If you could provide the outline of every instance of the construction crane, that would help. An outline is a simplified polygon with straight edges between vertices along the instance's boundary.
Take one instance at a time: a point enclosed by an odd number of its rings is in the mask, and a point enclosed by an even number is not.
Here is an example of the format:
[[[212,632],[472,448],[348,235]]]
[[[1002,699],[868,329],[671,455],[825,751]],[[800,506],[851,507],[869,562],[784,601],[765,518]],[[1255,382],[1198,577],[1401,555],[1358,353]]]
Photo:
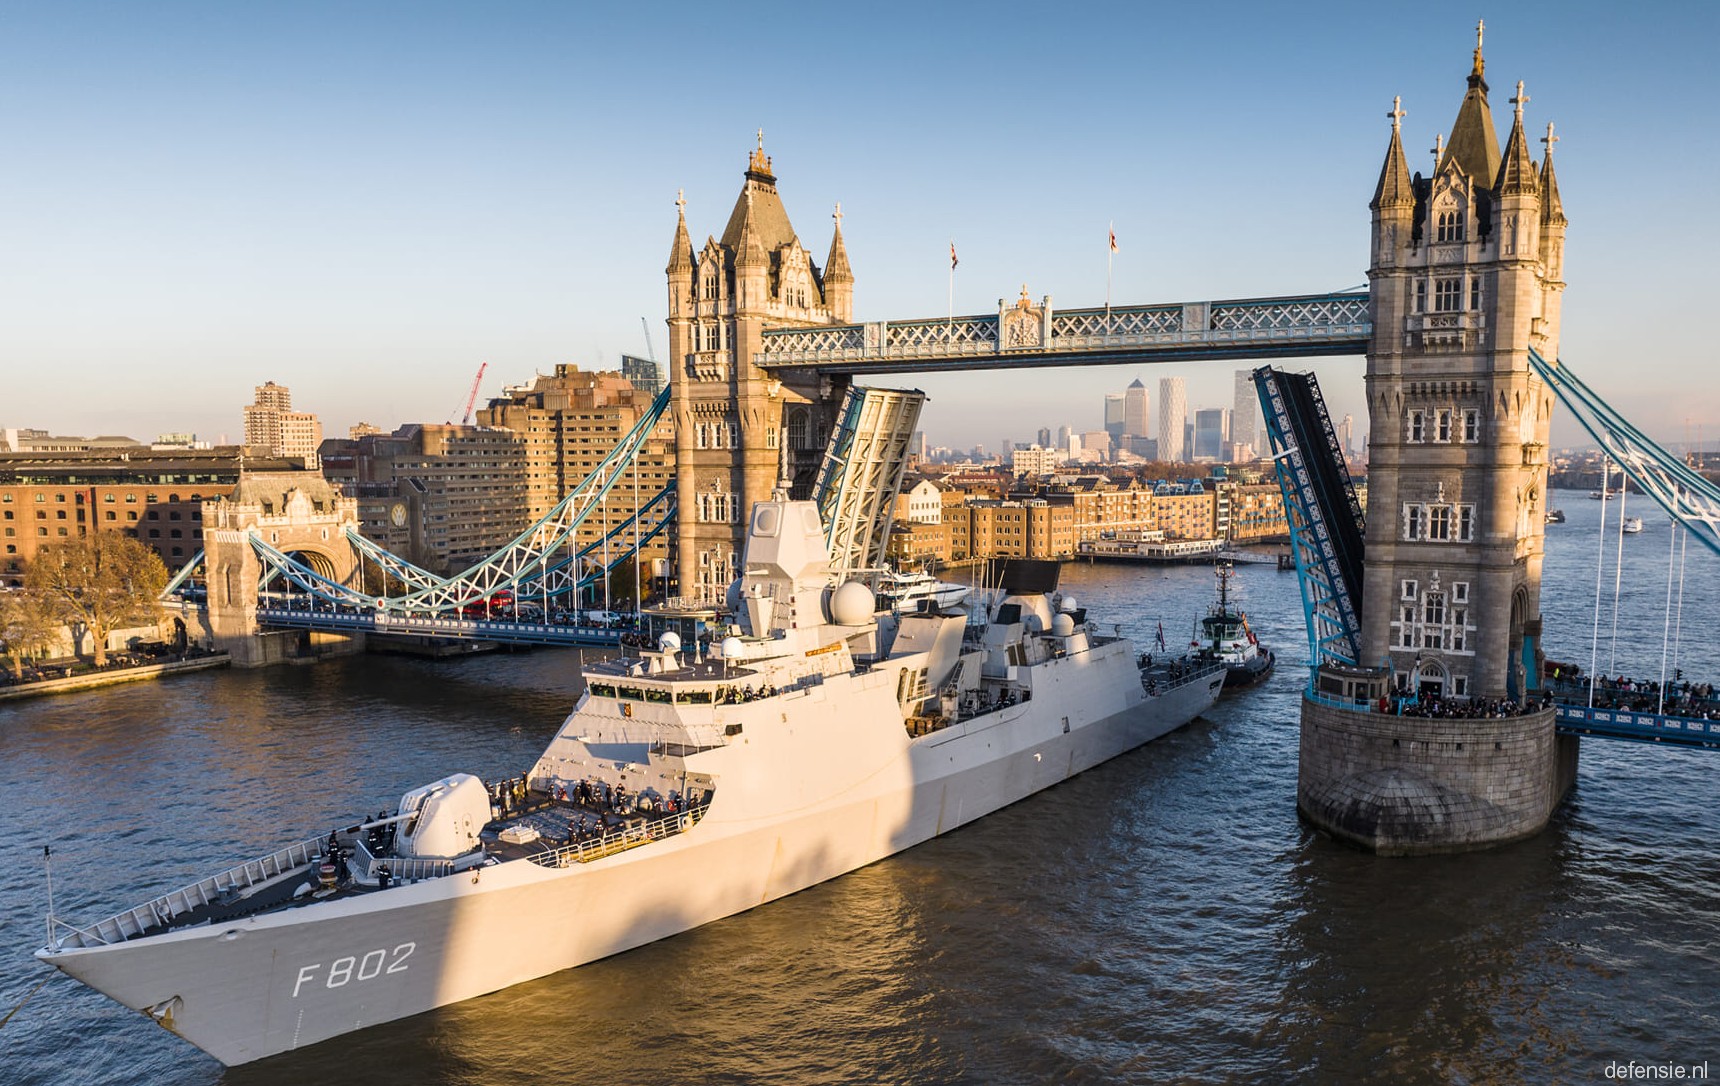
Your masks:
[[[648,355],[649,358],[655,365],[656,361],[654,347],[651,340],[649,329],[649,323],[647,318],[642,316],[641,321],[647,347]]]
[[[471,425],[475,403],[480,387],[482,379],[487,369],[487,361],[481,363],[473,382],[468,396],[465,402],[461,425]]]

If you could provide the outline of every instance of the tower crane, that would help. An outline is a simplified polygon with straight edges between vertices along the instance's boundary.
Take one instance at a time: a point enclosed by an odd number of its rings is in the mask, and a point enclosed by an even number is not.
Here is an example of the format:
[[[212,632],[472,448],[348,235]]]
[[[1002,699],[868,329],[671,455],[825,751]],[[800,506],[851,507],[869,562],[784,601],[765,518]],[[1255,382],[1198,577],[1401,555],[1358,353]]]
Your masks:
[[[641,321],[647,347],[648,355],[649,358],[655,365],[656,361],[654,347],[650,336],[648,319],[642,315]]]
[[[465,402],[461,425],[471,425],[475,403],[480,387],[482,379],[487,369],[487,361],[481,363],[473,382],[468,396]]]

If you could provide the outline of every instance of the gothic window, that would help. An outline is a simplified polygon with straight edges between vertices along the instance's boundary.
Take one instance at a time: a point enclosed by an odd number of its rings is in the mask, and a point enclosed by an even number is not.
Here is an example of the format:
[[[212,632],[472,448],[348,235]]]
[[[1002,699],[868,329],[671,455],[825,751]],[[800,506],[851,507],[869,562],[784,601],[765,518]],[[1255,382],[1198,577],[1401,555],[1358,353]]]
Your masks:
[[[1450,535],[1451,507],[1446,505],[1431,505],[1428,510],[1428,536],[1429,540],[1442,541],[1449,539]]]
[[[1453,611],[1453,620],[1450,635],[1450,650],[1457,652],[1466,652],[1466,632],[1467,610],[1459,608]]]
[[[778,448],[778,432],[776,427],[766,427],[766,447],[772,449]]]
[[[1445,444],[1451,440],[1452,432],[1452,412],[1446,408],[1437,412],[1436,441]]]
[[[1416,598],[1418,586],[1418,582],[1410,579],[1404,579],[1401,584],[1401,598],[1407,600],[1412,600]]]
[[[1468,690],[1468,680],[1467,676],[1458,675],[1453,677],[1453,691],[1456,696],[1467,696]]]
[[[1457,533],[1458,540],[1464,542],[1470,542],[1474,540],[1475,517],[1475,506],[1471,504],[1464,504],[1456,507],[1458,520]],[[1460,585],[1459,587],[1466,590],[1466,585]]]
[[[1412,541],[1421,539],[1425,537],[1425,508],[1418,504],[1406,504],[1403,511],[1404,539]]]
[[[707,301],[715,301],[718,297],[717,272],[713,267],[703,278],[701,289],[701,299]]]
[[[1443,278],[1435,281],[1435,312],[1454,312],[1459,310],[1461,301],[1462,280],[1458,278]]]
[[[1417,280],[1415,286],[1415,293],[1414,310],[1417,314],[1426,312],[1426,307],[1427,285],[1425,280]]]
[[[1470,298],[1469,309],[1478,311],[1481,307],[1481,280],[1479,276],[1471,278],[1470,285]]]
[[[1455,582],[1452,586],[1453,600],[1457,603],[1466,603],[1468,600],[1468,582]]]
[[[1462,441],[1474,443],[1479,440],[1480,417],[1478,409],[1465,409],[1462,414],[1463,434]]]
[[[803,449],[808,447],[808,411],[802,408],[790,411],[787,421],[787,439],[790,447],[796,449]]]
[[[1450,242],[1460,242],[1464,240],[1465,225],[1463,213],[1458,210],[1448,210],[1438,213],[1436,240],[1441,243]]]
[[[1443,647],[1443,629],[1445,622],[1445,598],[1442,592],[1428,592],[1424,598],[1423,613],[1423,626],[1424,630],[1423,647],[1435,649]]]
[[[1413,443],[1420,443],[1426,441],[1426,430],[1425,413],[1418,409],[1409,411],[1409,441]]]
[[[1400,626],[1400,646],[1407,648],[1413,648],[1415,639],[1415,610],[1413,606],[1407,606],[1402,609],[1402,614]]]

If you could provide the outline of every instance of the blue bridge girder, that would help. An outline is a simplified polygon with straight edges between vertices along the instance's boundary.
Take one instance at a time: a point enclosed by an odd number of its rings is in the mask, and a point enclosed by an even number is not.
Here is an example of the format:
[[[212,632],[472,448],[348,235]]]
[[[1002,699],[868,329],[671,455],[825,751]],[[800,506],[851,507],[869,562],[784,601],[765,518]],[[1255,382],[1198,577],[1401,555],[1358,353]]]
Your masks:
[[[1619,464],[1629,478],[1710,551],[1720,555],[1720,486],[1693,470],[1684,460],[1660,446],[1616,411],[1575,375],[1561,359],[1551,363],[1531,348],[1529,364],[1612,460]]]
[[[1365,354],[1372,334],[1367,291],[1054,311],[1049,299],[1000,305],[998,313],[765,331],[753,362],[776,373],[804,371],[850,374],[1117,364],[1122,363],[1289,358]]]
[[[426,637],[442,639],[493,641],[500,643],[553,646],[619,646],[623,631],[611,627],[496,618],[449,616],[400,616],[381,612],[341,611],[290,606],[290,600],[261,600],[256,618],[268,627]]]

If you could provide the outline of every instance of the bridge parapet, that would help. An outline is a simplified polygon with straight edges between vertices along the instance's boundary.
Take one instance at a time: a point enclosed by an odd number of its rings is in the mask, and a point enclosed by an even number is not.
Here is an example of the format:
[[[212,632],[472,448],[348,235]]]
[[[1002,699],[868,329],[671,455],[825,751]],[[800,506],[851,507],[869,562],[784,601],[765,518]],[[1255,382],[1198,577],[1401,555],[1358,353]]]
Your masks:
[[[766,369],[815,368],[848,372],[885,370],[983,368],[1017,365],[1090,364],[1118,359],[1260,357],[1363,353],[1371,330],[1367,293],[1343,293],[1237,300],[1054,310],[1050,296],[1035,304],[1024,293],[1013,305],[1000,300],[997,314],[765,330],[754,363]]]

